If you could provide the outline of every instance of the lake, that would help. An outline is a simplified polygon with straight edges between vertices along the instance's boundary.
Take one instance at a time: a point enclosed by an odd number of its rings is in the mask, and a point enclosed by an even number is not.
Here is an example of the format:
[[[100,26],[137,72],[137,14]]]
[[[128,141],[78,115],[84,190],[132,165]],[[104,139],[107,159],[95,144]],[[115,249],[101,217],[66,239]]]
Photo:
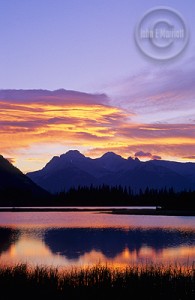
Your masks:
[[[33,265],[55,266],[68,268],[72,267],[89,266],[99,263],[104,263],[115,266],[122,267],[131,264],[143,264],[151,262],[167,264],[171,263],[188,264],[192,264],[195,260],[195,217],[154,216],[116,215],[99,211],[55,212],[0,212],[0,265],[10,265],[18,263],[29,263]]]

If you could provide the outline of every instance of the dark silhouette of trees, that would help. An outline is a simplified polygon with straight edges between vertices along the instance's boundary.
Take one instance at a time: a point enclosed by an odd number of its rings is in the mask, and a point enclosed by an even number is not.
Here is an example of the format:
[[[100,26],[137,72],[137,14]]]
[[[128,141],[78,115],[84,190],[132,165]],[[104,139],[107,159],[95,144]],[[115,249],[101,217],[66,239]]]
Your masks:
[[[164,209],[178,209],[187,210],[191,209],[195,210],[195,191],[189,191],[175,192],[172,188],[168,189],[167,188],[161,189],[149,189],[148,187],[144,190],[140,189],[138,193],[133,192],[133,190],[129,187],[116,186],[112,186],[104,185],[96,187],[91,185],[90,187],[85,187],[71,188],[70,190],[62,192],[56,195],[55,199],[55,203],[59,205],[70,206],[78,205],[82,206],[157,206],[161,207]]]
[[[166,210],[191,210],[195,211],[195,191],[188,190],[180,192],[175,192],[172,188],[168,189],[166,187],[162,189],[149,189],[148,187],[144,190],[140,189],[137,193],[129,187],[101,185],[102,186],[95,186],[91,185],[90,187],[86,186],[80,186],[77,188],[72,188],[67,191],[64,191],[55,195],[49,195],[42,197],[36,197],[27,189],[10,189],[0,190],[0,206],[151,206],[160,207]]]

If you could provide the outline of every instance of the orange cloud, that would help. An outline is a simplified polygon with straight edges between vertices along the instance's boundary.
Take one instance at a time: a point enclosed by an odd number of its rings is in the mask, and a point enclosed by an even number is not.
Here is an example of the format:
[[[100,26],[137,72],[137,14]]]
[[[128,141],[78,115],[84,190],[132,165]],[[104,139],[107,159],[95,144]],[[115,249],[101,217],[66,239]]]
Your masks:
[[[195,155],[190,155],[192,156],[182,157],[185,159],[195,160]]]
[[[76,133],[84,132],[98,137],[111,136],[113,135],[113,130],[107,130],[107,128],[122,119],[128,116],[118,108],[95,104],[90,106],[84,105],[68,104],[61,105],[31,104],[15,106],[15,104],[10,105],[5,108],[4,103],[0,102],[0,108],[3,107],[0,111],[0,115],[1,119],[0,124],[0,135],[7,137],[8,145],[10,140],[9,138],[14,134],[14,143],[18,141],[23,144],[27,144],[30,139],[30,143],[38,141],[50,141],[51,136],[56,139],[64,136],[71,139],[74,138]]]
[[[132,156],[141,149],[145,154],[149,153],[148,158],[162,157],[168,159],[182,160],[193,159],[195,151],[195,125],[191,124],[146,124],[135,121],[137,116],[118,107],[109,105],[109,102],[105,95],[92,95],[83,93],[60,90],[51,95],[49,91],[41,91],[21,92],[21,98],[19,97],[20,92],[15,93],[10,91],[7,96],[1,97],[0,91],[0,140],[2,141],[0,145],[0,153],[7,157],[13,157],[16,161],[16,165],[23,170],[29,165],[28,171],[33,168],[33,164],[37,158],[36,168],[41,167],[50,154],[50,158],[54,155],[59,155],[59,145],[64,145],[64,147],[83,149],[81,151],[90,156],[97,156],[101,155],[107,151],[113,151],[125,157]],[[35,146],[40,147],[41,151],[34,150]],[[47,150],[56,145],[51,151]],[[26,162],[22,163],[22,158]]]

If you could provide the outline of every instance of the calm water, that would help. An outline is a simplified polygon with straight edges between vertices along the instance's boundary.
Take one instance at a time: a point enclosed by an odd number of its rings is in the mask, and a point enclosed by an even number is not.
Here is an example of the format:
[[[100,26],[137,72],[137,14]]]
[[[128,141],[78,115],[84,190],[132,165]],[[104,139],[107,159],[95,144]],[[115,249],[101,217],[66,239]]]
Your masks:
[[[116,266],[123,266],[131,264],[150,262],[159,263],[173,263],[178,262],[182,264],[191,264],[195,259],[195,217],[142,216],[122,215],[114,215],[103,213],[88,211],[90,212],[0,212],[0,263],[4,265],[6,264],[25,263],[67,267],[92,265],[100,262],[110,264]]]

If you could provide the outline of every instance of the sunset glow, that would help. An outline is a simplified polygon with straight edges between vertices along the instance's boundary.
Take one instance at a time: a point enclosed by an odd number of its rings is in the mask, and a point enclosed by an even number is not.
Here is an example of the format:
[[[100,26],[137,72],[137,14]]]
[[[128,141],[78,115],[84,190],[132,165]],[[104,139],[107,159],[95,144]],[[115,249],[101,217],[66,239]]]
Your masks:
[[[0,138],[3,142],[0,146],[0,152],[6,157],[12,159],[16,166],[26,171],[43,166],[53,155],[59,155],[66,151],[68,148],[79,149],[86,154],[92,157],[97,157],[108,151],[113,151],[125,157],[135,156],[135,153],[142,151],[140,155],[140,159],[149,159],[153,156],[157,155],[164,159],[172,159],[188,161],[193,160],[195,127],[193,124],[159,124],[145,124],[137,122],[137,115],[131,113],[126,110],[113,105],[92,103],[91,105],[84,103],[68,103],[65,98],[64,103],[57,103],[55,100],[49,104],[45,101],[41,103],[34,103],[32,100],[27,103],[13,102],[9,103],[2,100],[0,102]],[[39,150],[36,156],[33,152],[34,146]],[[61,149],[59,151],[59,145],[61,145]]]
[[[145,263],[151,261],[154,263],[167,264],[171,262],[173,263],[176,256],[180,257],[180,261],[184,261],[182,262],[185,263],[192,260],[195,254],[195,247],[191,246],[192,247],[179,246],[176,248],[166,248],[162,250],[158,251],[150,247],[142,246],[139,251],[133,250],[126,248],[120,253],[118,253],[115,257],[111,257],[107,256],[102,252],[95,249],[78,256],[78,258],[71,259],[62,254],[52,253],[51,249],[40,239],[36,237],[32,238],[29,234],[21,237],[15,244],[10,246],[9,250],[1,255],[1,259],[6,261],[10,265],[18,263],[25,263],[26,256],[31,263],[31,265],[41,264],[42,265],[48,265],[52,261],[53,266],[57,266],[62,268],[83,267],[88,267],[99,263],[108,265],[112,267],[121,268],[132,265],[136,264],[141,266]]]
[[[190,299],[194,296],[195,238],[195,27],[195,1],[155,0],[146,1],[114,0],[18,0],[0,1],[0,230],[0,292],[6,299],[23,298],[59,299],[84,297],[88,299],[96,298],[169,299]]]
[[[195,162],[195,106],[194,97],[195,93],[194,48],[195,43],[192,34],[186,49],[181,56],[163,62],[149,59],[140,52],[135,43],[135,27],[141,16],[154,6],[162,5],[161,1],[140,1],[133,3],[129,1],[111,1],[101,2],[94,0],[93,6],[87,1],[78,2],[62,1],[55,5],[46,1],[33,1],[30,9],[20,0],[18,4],[4,2],[0,3],[1,39],[0,60],[1,64],[0,75],[0,154],[6,158],[25,173],[43,168],[51,158],[75,149],[92,158],[99,157],[110,150],[126,158],[137,157],[141,160],[159,159],[186,162]],[[164,0],[164,5],[172,7],[181,13],[188,29],[193,28],[194,20],[194,1],[190,0],[189,5],[171,0]]]

